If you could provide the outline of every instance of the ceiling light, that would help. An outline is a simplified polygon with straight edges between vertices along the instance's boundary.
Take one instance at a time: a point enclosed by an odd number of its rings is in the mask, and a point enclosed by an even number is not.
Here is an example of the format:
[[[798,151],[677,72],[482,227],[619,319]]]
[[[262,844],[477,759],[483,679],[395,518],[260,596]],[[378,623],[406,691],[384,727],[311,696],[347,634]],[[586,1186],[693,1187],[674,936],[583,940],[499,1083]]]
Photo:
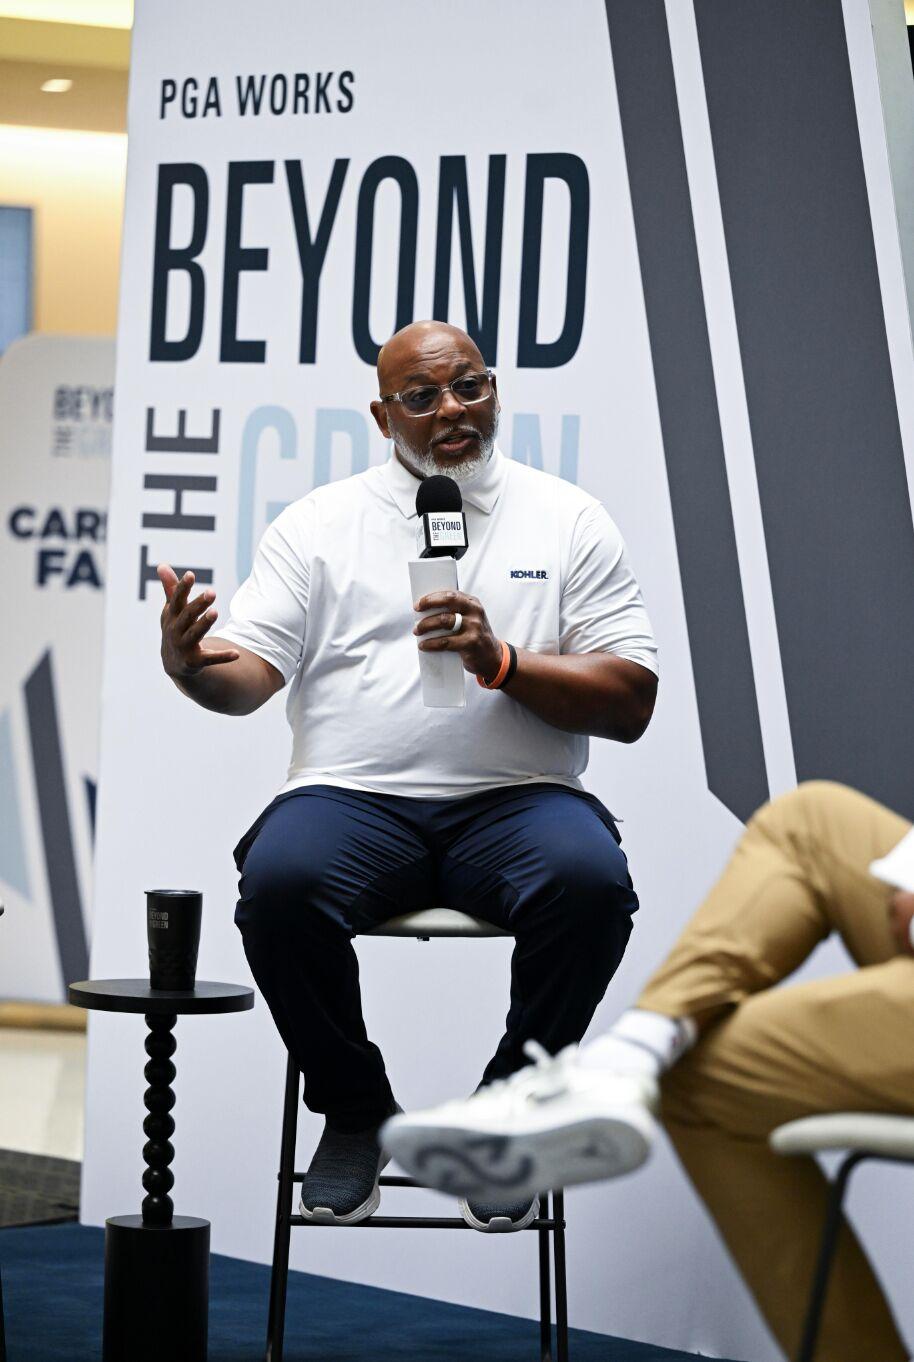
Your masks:
[[[40,87],[41,91],[47,93],[67,93],[72,89],[73,83],[72,79],[64,78],[54,78],[46,81]]]

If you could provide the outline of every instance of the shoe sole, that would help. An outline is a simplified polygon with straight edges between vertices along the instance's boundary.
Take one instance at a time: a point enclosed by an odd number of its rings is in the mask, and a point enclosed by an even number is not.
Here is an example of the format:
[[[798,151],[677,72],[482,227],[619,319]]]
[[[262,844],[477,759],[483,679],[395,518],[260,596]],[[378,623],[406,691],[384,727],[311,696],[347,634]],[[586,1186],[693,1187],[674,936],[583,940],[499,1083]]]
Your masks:
[[[464,1197],[523,1195],[618,1177],[639,1168],[649,1157],[657,1125],[647,1110],[632,1109],[509,1135],[497,1135],[468,1126],[420,1125],[406,1118],[401,1125],[396,1119],[381,1131],[384,1148],[416,1179],[429,1186]]]
[[[375,1184],[369,1197],[359,1206],[349,1213],[338,1215],[329,1208],[323,1207],[306,1208],[299,1198],[299,1213],[307,1223],[329,1226],[351,1226],[363,1222],[376,1212],[380,1205],[381,1195],[379,1183],[380,1175],[390,1161],[391,1154],[385,1151],[379,1163]]]
[[[494,1216],[487,1222],[480,1221],[474,1214],[464,1198],[457,1203],[463,1220],[472,1228],[483,1233],[509,1233],[525,1230],[538,1216],[540,1207],[538,1196],[535,1196],[529,1209],[519,1221],[513,1221],[507,1216]]]

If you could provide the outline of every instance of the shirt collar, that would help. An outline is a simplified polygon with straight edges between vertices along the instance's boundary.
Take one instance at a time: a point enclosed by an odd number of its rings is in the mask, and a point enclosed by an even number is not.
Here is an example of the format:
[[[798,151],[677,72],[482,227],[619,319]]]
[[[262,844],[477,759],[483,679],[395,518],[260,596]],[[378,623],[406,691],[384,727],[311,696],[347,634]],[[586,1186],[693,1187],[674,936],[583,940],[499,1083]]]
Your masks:
[[[460,485],[463,500],[488,515],[494,508],[502,490],[507,472],[507,462],[497,445],[486,465],[470,483]],[[421,480],[414,476],[399,460],[394,451],[379,471],[389,493],[406,519],[416,517],[415,504],[417,491]]]

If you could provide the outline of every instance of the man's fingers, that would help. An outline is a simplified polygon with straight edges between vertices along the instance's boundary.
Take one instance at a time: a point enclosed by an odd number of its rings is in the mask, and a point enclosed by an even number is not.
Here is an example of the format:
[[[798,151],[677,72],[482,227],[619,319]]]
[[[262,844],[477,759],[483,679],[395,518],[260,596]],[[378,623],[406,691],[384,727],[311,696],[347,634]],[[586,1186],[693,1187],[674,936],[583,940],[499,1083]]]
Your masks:
[[[165,592],[166,599],[170,601],[178,584],[178,580],[177,576],[169,564],[161,563],[157,567],[157,574]]]
[[[188,630],[199,618],[202,613],[214,605],[215,593],[211,590],[206,590],[192,600],[188,602],[175,621],[175,632],[177,637],[182,640],[187,637]],[[212,617],[215,618],[215,611]]]
[[[237,651],[229,649],[223,650],[215,650],[201,649],[198,664],[203,667],[223,664],[232,662],[239,659],[240,655]]]
[[[208,609],[191,622],[181,635],[180,644],[182,648],[190,646],[198,642],[210,629],[217,619],[218,613],[215,609]]]
[[[456,612],[449,612],[440,614],[426,616],[415,625],[413,630],[414,634],[421,636],[432,631],[439,629],[453,630],[456,620]]]
[[[442,609],[454,612],[459,611],[465,614],[472,609],[475,603],[473,599],[457,591],[444,591],[427,594],[414,603],[414,610],[421,611],[432,609]]]
[[[420,638],[418,646],[420,650],[427,651],[449,650],[454,651],[471,650],[475,645],[473,641],[466,637],[461,633],[440,635],[432,638]]]
[[[179,614],[186,604],[189,592],[194,583],[195,579],[193,572],[187,571],[177,584],[170,599],[170,603],[173,614]]]

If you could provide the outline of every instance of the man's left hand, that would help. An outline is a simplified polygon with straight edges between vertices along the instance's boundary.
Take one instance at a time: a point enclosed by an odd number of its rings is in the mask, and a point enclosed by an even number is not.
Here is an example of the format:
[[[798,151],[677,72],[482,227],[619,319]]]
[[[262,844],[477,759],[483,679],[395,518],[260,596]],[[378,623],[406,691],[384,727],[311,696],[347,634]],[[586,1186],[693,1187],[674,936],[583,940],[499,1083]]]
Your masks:
[[[423,596],[413,605],[416,611],[433,610],[437,612],[418,621],[413,631],[419,638],[419,648],[423,651],[453,651],[459,654],[466,670],[489,681],[496,675],[501,665],[503,653],[501,643],[492,630],[481,602],[476,598],[457,591],[440,591]],[[453,629],[458,612],[463,618],[459,632],[431,639],[423,638],[427,633],[441,629]]]

